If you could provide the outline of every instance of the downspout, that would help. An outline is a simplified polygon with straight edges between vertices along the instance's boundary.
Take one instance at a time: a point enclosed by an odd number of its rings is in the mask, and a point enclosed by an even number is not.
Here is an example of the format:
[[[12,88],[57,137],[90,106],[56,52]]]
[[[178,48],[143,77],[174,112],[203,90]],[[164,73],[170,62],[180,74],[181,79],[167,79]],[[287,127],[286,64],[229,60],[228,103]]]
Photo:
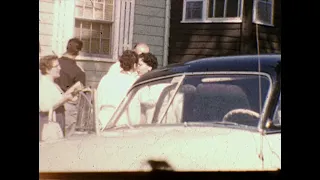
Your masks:
[[[165,19],[165,26],[164,43],[164,47],[163,58],[163,62],[162,66],[167,66],[168,64],[168,58],[169,44],[170,28],[170,14],[171,4],[171,0],[166,0],[166,4]]]

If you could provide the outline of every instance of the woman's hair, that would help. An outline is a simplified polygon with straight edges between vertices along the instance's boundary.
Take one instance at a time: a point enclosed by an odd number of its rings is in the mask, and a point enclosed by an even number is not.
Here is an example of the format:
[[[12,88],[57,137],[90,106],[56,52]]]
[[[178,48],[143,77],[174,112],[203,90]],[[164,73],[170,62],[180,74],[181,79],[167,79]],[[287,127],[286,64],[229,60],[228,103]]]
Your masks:
[[[143,59],[141,60],[149,66],[152,67],[152,70],[156,69],[158,65],[158,62],[156,57],[151,53],[143,53],[139,55],[140,56],[138,57]]]
[[[39,68],[41,72],[42,75],[46,75],[47,74],[47,70],[51,70],[53,67],[53,61],[58,60],[58,56],[54,55],[49,55],[42,57],[40,60]]]
[[[125,71],[129,71],[134,68],[134,64],[137,64],[138,62],[138,56],[135,51],[129,50],[127,50],[123,52],[122,57],[121,55],[119,59],[120,65],[120,67]]]

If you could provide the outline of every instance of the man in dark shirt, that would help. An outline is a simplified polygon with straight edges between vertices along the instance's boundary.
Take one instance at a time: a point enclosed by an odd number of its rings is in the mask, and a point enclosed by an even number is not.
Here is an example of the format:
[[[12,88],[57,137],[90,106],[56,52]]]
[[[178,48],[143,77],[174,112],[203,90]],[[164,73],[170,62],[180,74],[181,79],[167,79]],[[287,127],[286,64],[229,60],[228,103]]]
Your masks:
[[[82,48],[83,44],[82,41],[76,38],[72,38],[74,39],[70,39],[67,46],[67,50],[59,60],[60,66],[61,68],[60,72],[60,76],[56,81],[56,82],[64,92],[72,86],[77,82],[80,81],[84,86],[86,82],[86,79],[85,72],[77,65],[75,60],[76,56],[78,56],[79,52]]]
[[[61,89],[65,92],[77,82],[79,81],[85,86],[86,82],[86,78],[85,73],[77,64],[75,59],[79,54],[79,52],[82,48],[83,44],[81,40],[77,38],[73,38],[68,41],[66,51],[63,55],[59,60],[59,63],[61,68],[60,73],[60,77],[55,80],[55,82],[59,85]],[[66,127],[68,130],[68,126],[75,124],[77,116],[77,101],[73,102],[74,101],[70,101],[65,104],[66,112],[65,114],[66,118]]]

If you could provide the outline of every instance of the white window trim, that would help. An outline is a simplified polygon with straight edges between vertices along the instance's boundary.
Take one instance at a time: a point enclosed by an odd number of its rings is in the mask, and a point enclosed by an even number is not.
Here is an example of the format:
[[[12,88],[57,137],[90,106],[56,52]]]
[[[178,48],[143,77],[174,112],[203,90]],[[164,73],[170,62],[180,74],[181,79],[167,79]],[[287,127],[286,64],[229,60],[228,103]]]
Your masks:
[[[272,0],[271,4],[272,8],[271,15],[271,24],[262,22],[256,19],[258,18],[255,16],[257,16],[256,12],[257,6],[258,1],[262,1],[260,0],[253,0],[253,11],[252,22],[256,24],[268,26],[274,27],[274,0]]]
[[[111,36],[110,40],[111,50],[110,49],[111,54],[110,55],[106,55],[90,53],[80,52],[80,54],[75,58],[78,60],[84,61],[88,61],[115,62],[117,61],[117,57],[116,57],[114,49],[117,49],[118,47],[118,46],[114,44],[115,40],[116,36],[117,38],[118,31],[114,29],[116,29],[116,24],[118,24],[118,20],[115,17],[117,12],[120,10],[118,5],[117,7],[117,4],[121,1],[115,0],[114,1],[113,14],[111,22],[112,23]],[[74,28],[75,20],[77,19],[82,20],[86,20],[86,18],[77,18],[74,13],[73,18],[73,22],[74,20],[72,34],[74,37]],[[100,22],[98,21],[100,20],[93,20],[91,21]],[[75,0],[71,0],[73,1],[73,4],[75,4]],[[100,21],[101,22],[106,22],[104,21]],[[75,8],[74,6],[73,10]]]
[[[55,18],[54,26],[54,30],[55,34],[53,34],[53,38],[52,42],[53,50],[58,56],[61,56],[65,51],[66,44],[68,40],[74,37],[74,27],[76,18],[74,12],[75,4],[75,0],[57,1],[55,3],[55,8],[54,15],[61,18],[63,15],[63,22],[59,22],[59,18]],[[92,54],[81,52],[76,58],[77,60],[84,61],[117,62],[118,60],[118,52],[119,44],[117,40],[115,40],[119,38],[119,23],[120,17],[119,19],[120,11],[120,0],[114,0],[114,12],[112,21],[113,25],[111,35],[112,36],[111,41],[111,55]],[[66,11],[63,9],[67,8],[70,10]],[[62,11],[65,14],[61,14]],[[58,33],[62,31],[64,33]]]
[[[112,63],[117,61],[117,59],[114,59],[110,57],[103,57],[91,56],[81,55],[82,54],[78,55],[75,59],[81,61],[88,61],[103,62],[112,62]]]
[[[181,23],[240,23],[242,22],[243,12],[243,1],[245,0],[241,0],[239,1],[240,5],[240,17],[236,17],[232,18],[229,17],[225,18],[207,18],[207,13],[208,9],[207,7],[208,1],[206,0],[184,0],[183,5],[183,15]],[[186,15],[186,2],[188,2],[189,1],[198,1],[203,2],[203,9],[202,16],[202,20],[187,20],[185,19]]]

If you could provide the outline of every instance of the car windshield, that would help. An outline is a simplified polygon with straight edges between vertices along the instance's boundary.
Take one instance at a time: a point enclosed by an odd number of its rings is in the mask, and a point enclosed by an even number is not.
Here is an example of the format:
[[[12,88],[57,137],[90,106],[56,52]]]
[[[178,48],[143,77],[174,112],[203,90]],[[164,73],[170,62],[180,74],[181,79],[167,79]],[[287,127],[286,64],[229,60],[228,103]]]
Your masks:
[[[226,122],[226,124],[235,124],[258,127],[260,112],[262,111],[266,98],[270,88],[270,78],[263,74],[251,73],[233,73],[231,74],[225,73],[223,74],[197,74],[183,75],[172,77],[168,77],[143,83],[134,87],[129,93],[112,118],[113,126],[152,124],[169,124],[194,123],[203,123]]]

